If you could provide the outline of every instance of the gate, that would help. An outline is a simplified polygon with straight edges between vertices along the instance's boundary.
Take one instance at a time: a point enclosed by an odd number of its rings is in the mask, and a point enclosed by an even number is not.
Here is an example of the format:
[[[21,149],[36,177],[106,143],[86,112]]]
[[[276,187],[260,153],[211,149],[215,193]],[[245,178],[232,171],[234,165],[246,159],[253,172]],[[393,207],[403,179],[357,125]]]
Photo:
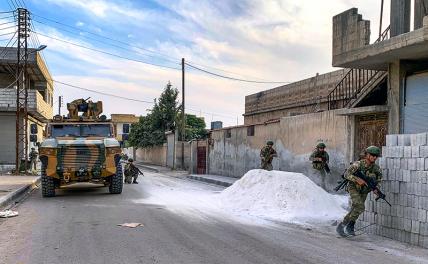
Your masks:
[[[376,113],[378,114],[366,115],[357,117],[355,153],[354,154],[357,160],[359,156],[367,147],[373,145],[379,147],[385,146],[388,127],[388,120],[387,113]]]
[[[204,146],[198,146],[197,149],[197,174],[206,174],[206,147]]]

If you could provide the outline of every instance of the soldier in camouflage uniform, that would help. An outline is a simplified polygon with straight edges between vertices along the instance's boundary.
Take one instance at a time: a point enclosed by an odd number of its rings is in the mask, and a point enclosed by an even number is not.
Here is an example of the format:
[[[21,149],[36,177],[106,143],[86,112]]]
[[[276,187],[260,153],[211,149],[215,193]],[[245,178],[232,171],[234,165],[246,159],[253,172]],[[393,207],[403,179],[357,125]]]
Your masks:
[[[309,159],[312,163],[313,168],[321,173],[321,187],[326,190],[325,180],[326,182],[326,172],[329,172],[329,168],[328,166],[329,160],[329,156],[327,152],[326,150],[325,152],[326,145],[322,142],[317,144],[316,148],[312,153],[309,158]]]
[[[138,184],[137,179],[139,174],[142,174],[144,177],[144,175],[133,163],[133,159],[131,158],[129,158],[128,162],[125,166],[125,172],[124,170],[125,178],[125,183],[131,183],[131,180],[133,184]]]
[[[32,149],[31,147],[31,152],[29,153],[30,161],[30,169],[32,170],[34,170],[32,169],[37,170],[37,161],[38,153],[35,149],[34,146]]]
[[[274,142],[269,140],[266,144],[261,150],[260,154],[261,160],[261,167],[262,169],[270,171],[273,170],[272,161],[273,157],[277,157],[277,155],[276,151],[272,147],[274,143],[272,143]]]
[[[368,177],[376,179],[377,187],[380,188],[380,183],[382,179],[382,175],[380,167],[375,162],[378,156],[380,156],[380,149],[375,146],[371,146],[366,149],[364,159],[354,162],[347,170],[344,175],[345,179],[349,180],[347,191],[349,192],[351,200],[351,209],[348,214],[344,217],[343,221],[337,226],[337,231],[340,236],[355,235],[354,226],[356,221],[365,208],[365,201],[368,194],[371,190],[363,179],[355,176],[354,174],[359,170]],[[376,190],[375,193],[377,195]]]

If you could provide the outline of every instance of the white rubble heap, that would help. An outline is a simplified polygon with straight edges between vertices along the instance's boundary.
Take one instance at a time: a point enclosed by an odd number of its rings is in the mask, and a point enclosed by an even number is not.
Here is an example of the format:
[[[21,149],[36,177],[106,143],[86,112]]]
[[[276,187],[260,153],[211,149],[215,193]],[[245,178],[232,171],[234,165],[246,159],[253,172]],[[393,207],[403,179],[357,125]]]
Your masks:
[[[333,195],[325,191],[314,183],[306,176],[300,173],[277,171],[251,170],[245,174],[242,178],[226,189],[220,194],[223,208],[239,215],[244,215],[246,214],[272,220],[296,223],[317,223],[340,219],[346,214],[346,209],[348,198],[345,196]]]

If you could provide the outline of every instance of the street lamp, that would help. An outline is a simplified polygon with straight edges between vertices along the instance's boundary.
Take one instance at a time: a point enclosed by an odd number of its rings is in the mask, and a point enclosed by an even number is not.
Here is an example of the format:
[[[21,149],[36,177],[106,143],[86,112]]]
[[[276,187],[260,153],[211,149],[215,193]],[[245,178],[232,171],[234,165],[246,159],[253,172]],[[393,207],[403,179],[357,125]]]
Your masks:
[[[33,50],[26,55],[30,55],[30,54],[44,50],[47,46],[48,45],[40,45],[38,48]]]

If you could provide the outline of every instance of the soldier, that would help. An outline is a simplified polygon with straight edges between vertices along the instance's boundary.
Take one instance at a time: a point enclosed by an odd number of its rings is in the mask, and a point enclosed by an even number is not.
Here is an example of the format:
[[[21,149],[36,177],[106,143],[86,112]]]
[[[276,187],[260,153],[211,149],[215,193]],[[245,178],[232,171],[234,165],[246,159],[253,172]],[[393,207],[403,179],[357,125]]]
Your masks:
[[[327,152],[328,151],[325,151],[326,146],[325,143],[321,142],[317,144],[316,148],[312,153],[310,156],[309,160],[312,161],[313,168],[321,173],[321,187],[326,190],[325,180],[326,182],[326,173],[330,173],[330,170],[328,165],[329,161],[329,156]]]
[[[261,168],[269,171],[273,170],[272,161],[273,157],[277,157],[277,153],[276,152],[273,148],[273,141],[269,140],[266,144],[261,150],[260,154],[261,160]]]
[[[37,161],[38,153],[35,149],[34,146],[32,149],[31,147],[31,152],[29,153],[30,161],[30,169],[38,170],[37,169]]]
[[[380,149],[375,146],[370,146],[365,151],[365,157],[362,159],[353,163],[346,171],[344,175],[345,179],[349,180],[347,191],[349,192],[351,200],[351,209],[348,214],[344,217],[343,221],[338,225],[336,231],[341,236],[355,235],[354,226],[356,221],[365,208],[365,201],[369,192],[372,191],[364,180],[354,175],[359,169],[365,176],[373,178],[376,182],[379,189],[382,178],[382,175],[380,167],[374,163],[380,154]],[[373,192],[378,195],[377,191]]]
[[[144,175],[133,163],[133,159],[129,157],[128,162],[125,166],[125,183],[131,183],[131,180],[133,184],[138,184],[137,179],[139,174],[142,174],[144,177]]]

